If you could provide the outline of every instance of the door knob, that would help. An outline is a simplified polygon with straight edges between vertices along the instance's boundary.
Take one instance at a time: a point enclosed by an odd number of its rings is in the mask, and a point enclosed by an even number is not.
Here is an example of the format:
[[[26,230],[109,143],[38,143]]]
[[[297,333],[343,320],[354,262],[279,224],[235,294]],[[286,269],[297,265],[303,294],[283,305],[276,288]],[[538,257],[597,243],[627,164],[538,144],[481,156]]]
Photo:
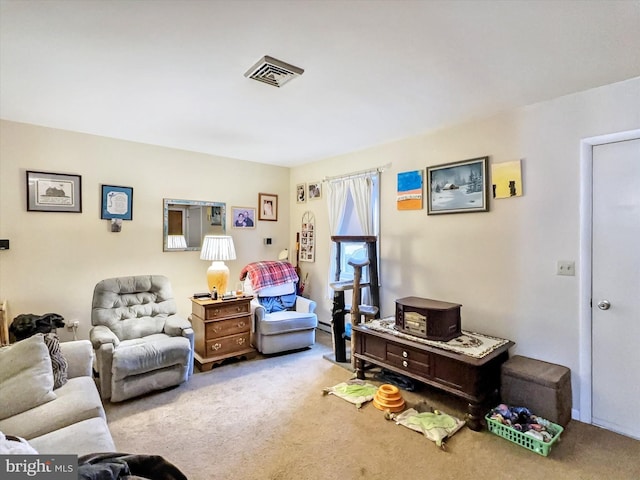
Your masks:
[[[607,310],[611,307],[611,303],[607,300],[600,300],[597,305],[599,309],[603,310]]]

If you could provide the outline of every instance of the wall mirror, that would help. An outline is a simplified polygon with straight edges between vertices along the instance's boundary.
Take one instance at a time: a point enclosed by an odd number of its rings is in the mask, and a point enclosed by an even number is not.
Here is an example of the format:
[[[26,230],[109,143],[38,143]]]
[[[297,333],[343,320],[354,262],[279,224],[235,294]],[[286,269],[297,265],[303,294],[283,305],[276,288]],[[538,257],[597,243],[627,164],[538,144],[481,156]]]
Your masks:
[[[201,249],[202,238],[206,235],[223,235],[226,231],[226,203],[170,199],[164,199],[163,238],[163,251],[196,251]]]

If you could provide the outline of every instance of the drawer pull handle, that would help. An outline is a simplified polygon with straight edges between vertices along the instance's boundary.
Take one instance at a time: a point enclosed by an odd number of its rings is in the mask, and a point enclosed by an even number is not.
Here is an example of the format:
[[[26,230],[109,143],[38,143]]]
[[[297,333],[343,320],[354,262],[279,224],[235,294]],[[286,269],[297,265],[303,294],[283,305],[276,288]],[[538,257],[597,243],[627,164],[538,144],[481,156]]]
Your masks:
[[[405,350],[404,352],[403,350],[402,355],[404,358],[408,358],[408,354]]]
[[[238,338],[237,340],[237,344],[239,345],[243,345],[245,342],[245,338]]]
[[[245,322],[244,321],[240,321],[239,323],[238,321],[238,327],[243,327],[245,326]]]
[[[221,331],[222,329],[222,328],[218,326],[214,326],[213,329],[214,332],[217,333]]]
[[[212,345],[211,344],[211,349],[215,351],[216,351],[223,347],[222,346],[220,343],[216,343]]]
[[[408,367],[408,363],[405,359],[402,363],[402,364],[404,367]]]

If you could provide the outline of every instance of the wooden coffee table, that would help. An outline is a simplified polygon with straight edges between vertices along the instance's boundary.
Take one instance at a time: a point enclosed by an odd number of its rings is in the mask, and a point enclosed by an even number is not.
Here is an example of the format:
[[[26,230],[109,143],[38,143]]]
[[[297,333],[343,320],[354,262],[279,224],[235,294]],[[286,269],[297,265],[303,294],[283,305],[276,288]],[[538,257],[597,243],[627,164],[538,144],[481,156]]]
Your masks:
[[[482,429],[484,414],[497,402],[500,383],[500,367],[509,357],[509,348],[515,344],[509,341],[481,358],[477,358],[453,352],[396,336],[369,328],[365,325],[352,326],[355,337],[355,366],[357,378],[365,379],[365,364],[368,362],[414,379],[464,399],[468,402],[468,426],[475,431]]]

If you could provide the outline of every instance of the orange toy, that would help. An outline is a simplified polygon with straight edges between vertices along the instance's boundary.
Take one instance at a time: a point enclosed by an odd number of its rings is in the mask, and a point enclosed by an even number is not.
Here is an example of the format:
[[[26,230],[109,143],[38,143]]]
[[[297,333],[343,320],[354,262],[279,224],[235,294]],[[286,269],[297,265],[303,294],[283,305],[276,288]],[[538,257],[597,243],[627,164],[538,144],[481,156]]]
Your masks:
[[[405,402],[399,390],[396,386],[388,384],[384,384],[379,387],[373,400],[373,405],[380,410],[392,412],[399,412],[405,409]]]

